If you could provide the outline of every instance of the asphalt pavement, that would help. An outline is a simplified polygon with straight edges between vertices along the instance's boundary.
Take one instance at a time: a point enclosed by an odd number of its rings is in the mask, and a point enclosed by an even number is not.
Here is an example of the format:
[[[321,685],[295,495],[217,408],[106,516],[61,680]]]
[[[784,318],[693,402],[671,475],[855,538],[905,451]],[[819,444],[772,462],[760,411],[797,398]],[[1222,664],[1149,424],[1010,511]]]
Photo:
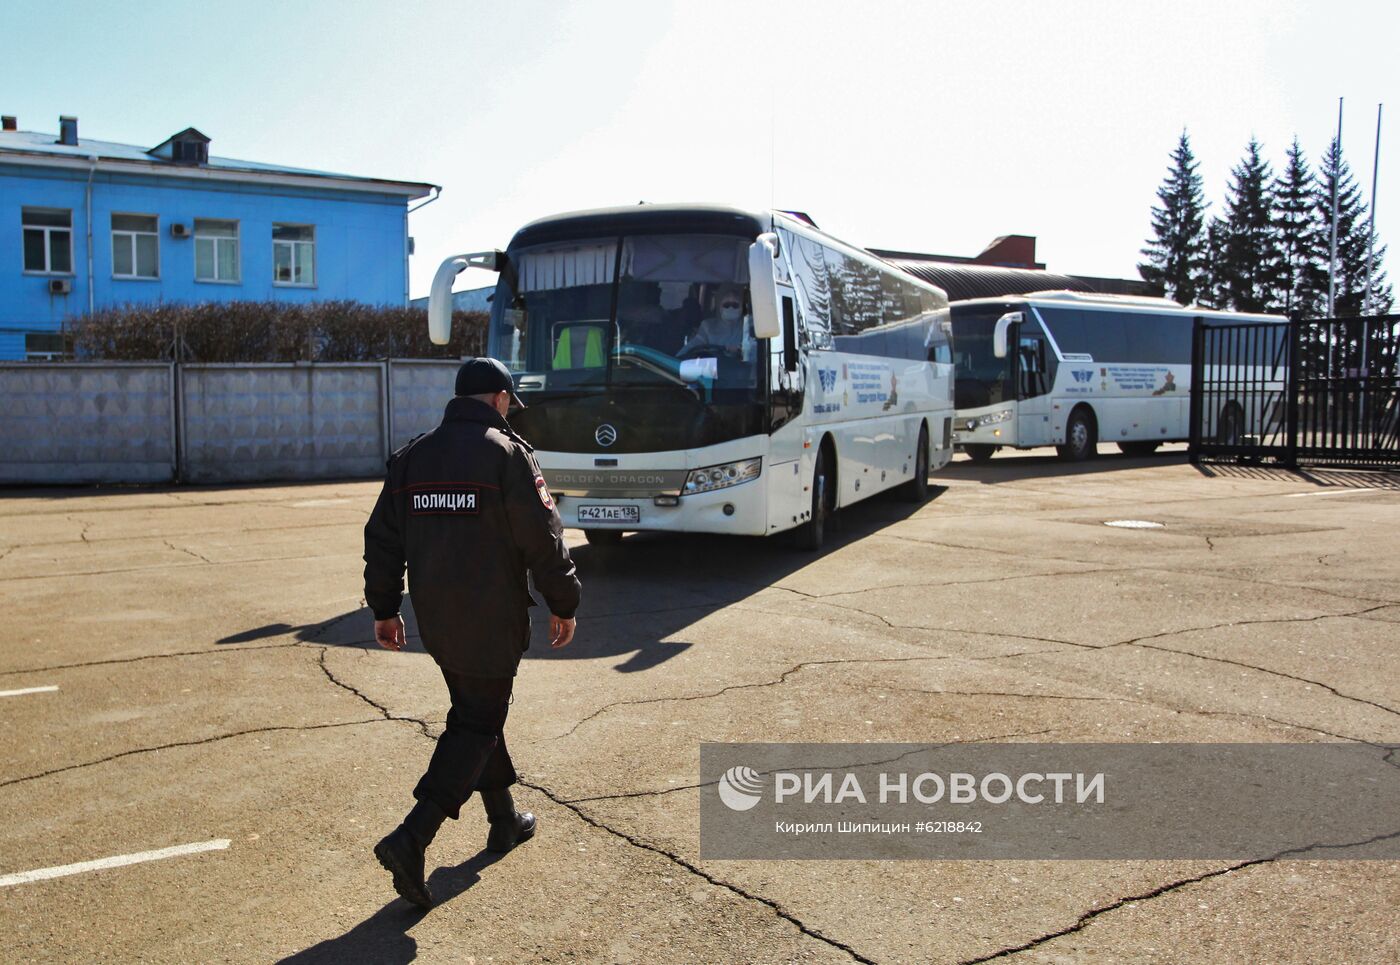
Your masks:
[[[362,531],[378,482],[146,489],[59,489],[0,492],[0,590],[8,629],[0,660],[0,958],[9,961],[573,962],[982,962],[996,957],[1025,961],[1382,962],[1400,960],[1400,867],[1377,861],[712,861],[699,858],[699,750],[701,741],[1400,742],[1400,476],[1191,466],[1179,450],[1133,459],[1104,450],[1097,461],[1069,467],[1040,452],[951,464],[923,506],[878,497],[845,511],[822,554],[801,554],[783,541],[641,534],[600,550],[569,531],[585,589],[576,643],[551,653],[538,637],[523,663],[506,732],[522,779],[516,802],[541,818],[537,837],[503,858],[483,852],[487,823],[473,801],[428,851],[436,907],[423,914],[396,897],[370,849],[401,818],[446,713],[446,688],[415,636],[403,654],[377,649],[361,595]]]

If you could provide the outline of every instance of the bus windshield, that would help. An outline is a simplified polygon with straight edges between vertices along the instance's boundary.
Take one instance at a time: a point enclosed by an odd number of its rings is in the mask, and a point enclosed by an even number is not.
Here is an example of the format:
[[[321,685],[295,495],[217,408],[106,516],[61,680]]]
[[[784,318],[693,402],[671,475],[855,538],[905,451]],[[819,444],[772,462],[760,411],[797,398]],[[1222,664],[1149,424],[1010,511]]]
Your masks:
[[[997,320],[1013,307],[1003,305],[989,305],[960,307],[955,304],[953,308],[953,338],[955,407],[960,410],[982,407],[1016,400],[1016,394],[1011,375],[1011,357],[997,358],[994,353],[993,336]]]
[[[761,358],[767,344],[753,338],[748,292],[747,239],[720,235],[637,235],[614,238],[539,245],[510,252],[510,269],[503,272],[493,299],[489,351],[514,371],[522,395],[586,394],[628,386],[683,388],[704,402],[750,402],[760,398]]]

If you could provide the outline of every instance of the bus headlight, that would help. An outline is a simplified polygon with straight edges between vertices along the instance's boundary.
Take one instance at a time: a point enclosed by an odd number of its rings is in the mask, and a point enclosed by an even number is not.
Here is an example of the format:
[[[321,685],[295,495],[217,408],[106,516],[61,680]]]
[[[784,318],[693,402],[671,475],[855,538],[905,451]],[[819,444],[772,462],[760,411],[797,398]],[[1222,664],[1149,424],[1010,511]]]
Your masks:
[[[970,429],[974,429],[1002,423],[1009,421],[1012,416],[1012,410],[1008,409],[1004,409],[968,420]]]
[[[691,471],[682,490],[682,495],[703,493],[736,485],[756,479],[760,474],[762,457],[698,469]]]

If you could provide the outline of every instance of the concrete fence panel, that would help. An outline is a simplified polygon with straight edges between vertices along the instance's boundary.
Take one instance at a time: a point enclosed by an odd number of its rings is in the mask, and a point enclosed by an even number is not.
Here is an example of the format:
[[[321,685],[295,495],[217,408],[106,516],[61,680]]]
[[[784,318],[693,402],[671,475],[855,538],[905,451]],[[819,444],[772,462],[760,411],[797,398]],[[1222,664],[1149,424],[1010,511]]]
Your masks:
[[[180,385],[181,429],[181,479],[192,482],[215,482],[381,476],[388,450],[385,363],[332,363],[310,364],[270,363],[226,365],[182,365]]]
[[[166,363],[15,363],[0,366],[0,482],[13,484],[142,483],[168,482],[174,478],[176,457],[173,365]]]
[[[389,363],[391,450],[399,448],[415,436],[438,426],[448,401],[454,396],[456,373],[461,363],[455,360],[396,360]]]

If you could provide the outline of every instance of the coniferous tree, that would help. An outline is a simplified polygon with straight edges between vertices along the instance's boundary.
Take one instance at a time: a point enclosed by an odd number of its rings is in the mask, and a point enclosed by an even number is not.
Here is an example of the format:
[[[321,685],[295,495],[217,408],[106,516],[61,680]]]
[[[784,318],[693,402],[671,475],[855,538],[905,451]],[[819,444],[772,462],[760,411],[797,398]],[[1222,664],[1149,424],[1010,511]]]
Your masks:
[[[1315,195],[1317,207],[1326,230],[1324,264],[1321,280],[1322,305],[1325,312],[1328,283],[1325,267],[1331,256],[1330,246],[1333,194],[1335,188],[1337,218],[1337,253],[1333,268],[1335,280],[1335,301],[1333,313],[1336,317],[1358,316],[1362,313],[1365,290],[1369,233],[1367,207],[1344,159],[1339,141],[1334,137],[1321,164]],[[1380,266],[1383,262],[1385,247],[1377,242],[1371,289],[1370,314],[1387,314],[1393,302],[1392,291]]]
[[[1280,260],[1275,299],[1276,309],[1294,320],[1319,317],[1325,310],[1327,280],[1325,267],[1328,254],[1327,224],[1321,218],[1316,202],[1317,186],[1296,137],[1287,153],[1287,164],[1273,186],[1275,202],[1274,227]]]
[[[1261,313],[1275,310],[1274,299],[1278,285],[1280,260],[1278,240],[1273,230],[1272,170],[1262,156],[1259,142],[1251,137],[1244,158],[1231,171],[1233,180],[1228,189],[1221,247],[1222,262],[1213,266],[1212,275],[1221,282],[1229,305],[1236,311]]]
[[[1187,133],[1183,131],[1172,157],[1172,166],[1157,195],[1162,204],[1152,208],[1152,237],[1141,252],[1147,260],[1137,266],[1141,277],[1147,282],[1162,286],[1168,296],[1186,305],[1196,300],[1206,265],[1204,218],[1205,206],[1198,166],[1190,147]]]
[[[1205,262],[1196,299],[1200,305],[1218,310],[1225,310],[1230,307],[1231,291],[1228,249],[1229,227],[1226,221],[1212,217],[1206,227]]]

